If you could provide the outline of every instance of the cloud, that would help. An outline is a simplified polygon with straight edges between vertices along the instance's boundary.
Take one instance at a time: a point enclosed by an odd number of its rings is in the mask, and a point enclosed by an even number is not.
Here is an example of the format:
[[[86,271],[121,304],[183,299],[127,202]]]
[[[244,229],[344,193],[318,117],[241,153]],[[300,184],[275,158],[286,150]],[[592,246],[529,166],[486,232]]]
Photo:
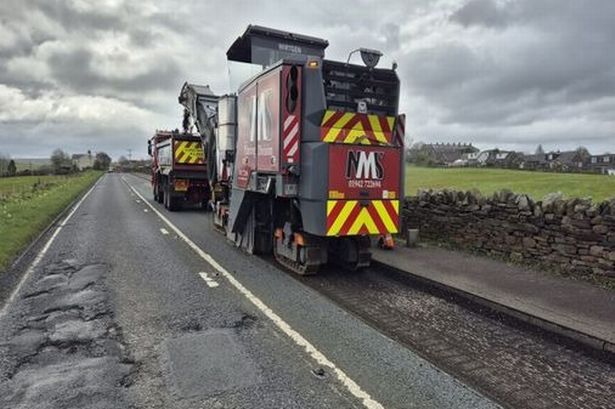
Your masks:
[[[482,25],[488,27],[492,27],[505,26],[508,22],[509,14],[503,3],[492,0],[471,0],[465,4],[454,13],[451,18],[465,26],[478,25]]]
[[[497,145],[532,151],[538,143],[564,148],[583,144],[595,151],[614,150],[615,56],[611,51],[615,30],[611,16],[615,15],[615,1],[596,0],[589,4],[571,0],[475,0],[463,1],[439,0],[391,1],[361,0],[346,8],[324,0],[313,0],[308,8],[300,1],[239,2],[234,0],[211,2],[196,1],[68,0],[60,2],[7,0],[0,3],[0,150],[19,156],[47,156],[55,146],[72,151],[103,148],[116,157],[132,147],[137,155],[145,156],[145,140],[157,128],[176,128],[182,119],[177,96],[183,81],[208,84],[218,93],[231,92],[225,53],[228,45],[252,23],[329,39],[327,58],[345,60],[349,51],[363,46],[384,51],[383,66],[396,59],[402,85],[401,110],[408,114],[407,127],[416,141],[472,141],[485,147]]]
[[[30,98],[19,89],[5,86],[0,84],[0,122],[73,122],[96,121],[113,127],[117,122],[126,123],[131,123],[136,126],[143,124],[149,117],[149,112],[123,101],[102,97],[77,95],[73,96],[59,95],[55,93],[46,93],[35,98]]]
[[[163,121],[158,115],[124,101],[106,97],[77,95],[67,96],[52,92],[46,92],[34,98],[28,96],[18,89],[0,85],[0,121],[3,131],[2,137],[6,137],[1,150],[14,147],[10,152],[23,152],[20,156],[47,156],[38,152],[47,153],[58,147],[65,148],[70,145],[70,151],[101,150],[115,152],[129,148],[145,146],[145,138],[153,133],[153,129],[160,126]]]
[[[117,49],[108,53],[97,53],[87,49],[77,49],[64,52],[57,52],[50,56],[47,62],[51,74],[58,84],[73,91],[87,93],[122,91],[143,92],[149,92],[160,89],[165,90],[170,90],[175,88],[174,80],[180,76],[181,71],[177,62],[171,59],[157,58],[147,55],[132,55],[128,52]]]
[[[607,23],[602,14],[613,7],[604,2],[598,7],[579,8],[571,2],[550,2],[551,8],[529,1],[507,1],[471,0],[452,13],[446,29],[451,36],[426,46],[412,49],[406,54],[403,64],[409,82],[406,92],[421,95],[420,103],[432,105],[430,113],[435,119],[438,137],[458,139],[461,132],[486,145],[497,142],[529,150],[533,144],[551,142],[555,145],[587,144],[595,150],[609,149],[615,138],[614,115],[604,106],[613,106],[613,90],[615,86],[615,54],[608,52],[610,41],[615,35],[614,27]]]

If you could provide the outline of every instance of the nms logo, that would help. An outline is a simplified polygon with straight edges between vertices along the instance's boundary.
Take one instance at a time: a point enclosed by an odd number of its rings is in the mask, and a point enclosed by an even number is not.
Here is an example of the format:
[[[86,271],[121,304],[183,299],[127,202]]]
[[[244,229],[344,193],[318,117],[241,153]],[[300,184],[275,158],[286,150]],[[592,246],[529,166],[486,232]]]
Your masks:
[[[384,176],[384,169],[382,164],[384,156],[384,152],[357,150],[349,150],[348,152],[346,166],[346,178],[349,179],[372,180],[382,180]]]

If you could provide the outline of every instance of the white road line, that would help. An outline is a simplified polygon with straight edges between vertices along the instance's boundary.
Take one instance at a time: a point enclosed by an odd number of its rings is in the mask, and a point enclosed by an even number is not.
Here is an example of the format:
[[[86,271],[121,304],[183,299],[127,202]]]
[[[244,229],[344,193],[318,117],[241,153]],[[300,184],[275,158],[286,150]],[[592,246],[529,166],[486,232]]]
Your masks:
[[[8,307],[14,300],[25,282],[41,261],[59,233],[76,211],[103,178],[101,176],[96,182],[76,204],[70,212],[56,228],[54,232],[34,259],[24,274],[17,286],[13,291],[0,312],[0,319],[6,314]]]
[[[208,276],[208,273],[204,272],[200,272],[199,274],[209,287],[214,288],[219,286],[219,283],[214,280],[214,279]]]
[[[168,219],[161,213],[150,203],[133,187],[122,177],[123,182],[138,196],[191,248],[203,259],[219,272],[224,277],[243,295],[250,301],[284,333],[296,344],[304,349],[306,353],[312,357],[319,365],[328,367],[333,371],[338,379],[352,395],[361,400],[363,406],[369,409],[384,409],[383,405],[376,401],[342,370],[338,367],[298,332],[295,330],[270,308],[241,283],[229,272],[223,267],[211,256],[199,247]]]
[[[160,228],[161,233],[164,235],[168,235],[169,233],[166,229],[162,228]]]

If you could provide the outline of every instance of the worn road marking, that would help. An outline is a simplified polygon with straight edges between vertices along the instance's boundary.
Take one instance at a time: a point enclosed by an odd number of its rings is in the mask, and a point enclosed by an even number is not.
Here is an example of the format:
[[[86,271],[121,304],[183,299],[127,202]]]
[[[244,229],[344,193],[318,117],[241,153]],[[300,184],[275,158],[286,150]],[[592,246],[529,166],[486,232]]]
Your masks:
[[[314,359],[319,365],[328,367],[336,376],[341,383],[352,395],[361,400],[363,406],[369,409],[384,409],[383,405],[375,400],[341,369],[339,368],[305,338],[301,334],[295,330],[223,267],[211,256],[200,248],[177,227],[150,203],[132,186],[128,182],[123,176],[122,181],[157,214],[181,239],[203,259],[219,272],[234,287],[251,302],[284,333],[296,344],[304,349],[306,353]]]
[[[150,211],[148,209],[144,209],[142,210],[146,213]]]
[[[168,235],[169,233],[166,229],[162,228],[160,228],[161,233],[164,235]]]
[[[141,201],[137,199],[136,202],[136,203],[140,204],[141,202]]]
[[[199,274],[209,287],[214,288],[219,286],[219,283],[214,280],[214,279],[208,276],[208,273],[204,272],[200,272]]]
[[[3,307],[0,311],[0,319],[5,315],[9,305],[13,302],[16,296],[25,282],[29,277],[41,261],[49,249],[51,245],[62,229],[80,206],[89,195],[104,177],[104,176],[95,181],[96,182],[74,206],[70,212],[56,228],[54,232],[34,259],[28,268],[18,284],[11,294]]]

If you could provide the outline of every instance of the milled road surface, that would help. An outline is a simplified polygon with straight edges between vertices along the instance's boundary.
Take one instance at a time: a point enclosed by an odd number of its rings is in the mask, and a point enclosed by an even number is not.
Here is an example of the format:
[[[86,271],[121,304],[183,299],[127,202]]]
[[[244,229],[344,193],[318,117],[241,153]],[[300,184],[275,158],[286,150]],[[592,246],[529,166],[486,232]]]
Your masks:
[[[508,407],[527,409],[558,408],[614,408],[613,393],[615,389],[615,363],[611,354],[600,354],[479,306],[425,286],[400,273],[376,266],[362,272],[350,274],[333,270],[325,271],[319,276],[299,279],[364,319],[386,334],[403,343],[454,375]]]
[[[131,185],[151,204],[151,195],[147,182],[131,175],[108,174],[100,181],[64,226],[11,302],[0,313],[0,408],[368,408],[490,408],[499,406],[372,327],[263,259],[249,256],[230,246],[209,224],[207,216],[197,209],[171,214],[153,205],[188,237],[182,237],[131,189]]]

